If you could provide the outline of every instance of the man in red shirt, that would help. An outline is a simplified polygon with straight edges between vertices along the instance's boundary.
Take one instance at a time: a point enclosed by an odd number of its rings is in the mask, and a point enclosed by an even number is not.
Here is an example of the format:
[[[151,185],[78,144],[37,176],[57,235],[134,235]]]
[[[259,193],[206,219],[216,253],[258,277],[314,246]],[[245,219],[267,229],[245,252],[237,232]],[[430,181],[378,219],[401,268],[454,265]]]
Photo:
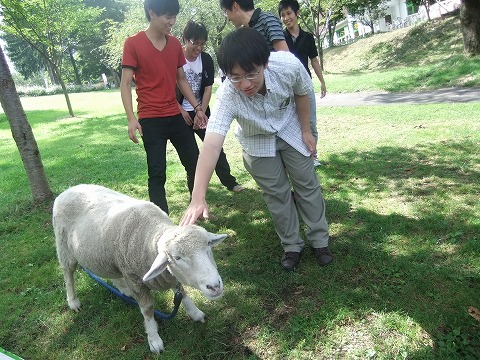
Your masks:
[[[185,76],[183,68],[185,59],[180,42],[170,34],[172,27],[175,23],[179,8],[178,0],[145,0],[144,7],[149,24],[146,30],[126,39],[124,46],[122,62],[121,97],[128,121],[128,136],[134,143],[138,143],[137,130],[142,138],[147,156],[149,199],[168,214],[168,207],[165,193],[166,171],[166,148],[168,139],[173,144],[187,173],[187,182],[190,193],[192,192],[197,160],[199,152],[193,133],[189,130],[188,125],[181,115],[176,98],[176,84],[194,108],[196,114],[193,125],[197,128],[205,126],[207,119],[201,106],[197,101]],[[134,113],[131,86],[132,80],[135,81],[137,97],[137,110],[138,120]]]

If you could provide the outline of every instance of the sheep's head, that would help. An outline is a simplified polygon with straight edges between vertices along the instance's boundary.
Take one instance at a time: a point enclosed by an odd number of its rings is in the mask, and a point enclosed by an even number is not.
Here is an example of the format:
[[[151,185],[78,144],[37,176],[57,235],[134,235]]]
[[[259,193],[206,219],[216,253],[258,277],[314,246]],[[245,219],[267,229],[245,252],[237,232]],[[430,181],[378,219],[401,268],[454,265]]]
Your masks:
[[[196,225],[191,225],[183,227],[175,227],[167,231],[162,235],[157,244],[159,253],[156,258],[150,269],[143,278],[143,281],[148,281],[159,275],[167,268],[173,276],[175,276],[180,283],[194,287],[198,289],[210,300],[217,300],[223,293],[223,283],[221,278],[217,271],[215,262],[213,257],[212,248],[222,242],[228,236],[225,234],[213,234],[208,232],[203,228]]]

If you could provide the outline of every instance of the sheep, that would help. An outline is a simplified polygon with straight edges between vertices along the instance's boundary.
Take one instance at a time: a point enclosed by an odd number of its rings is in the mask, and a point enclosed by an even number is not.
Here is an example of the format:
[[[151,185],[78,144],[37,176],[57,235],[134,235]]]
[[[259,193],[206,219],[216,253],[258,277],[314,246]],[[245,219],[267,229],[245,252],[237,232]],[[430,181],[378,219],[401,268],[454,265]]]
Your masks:
[[[77,263],[100,277],[108,279],[123,293],[134,298],[138,303],[143,317],[150,350],[156,354],[164,350],[163,342],[158,333],[157,323],[154,318],[154,302],[149,290],[164,290],[173,288],[180,283],[199,289],[208,300],[217,300],[223,295],[223,283],[216,266],[211,248],[223,241],[227,235],[210,233],[200,226],[194,225],[182,227],[174,225],[165,212],[151,202],[135,199],[102,186],[82,184],[69,188],[54,200],[52,220],[54,230],[58,260],[63,271],[68,305],[73,311],[79,311],[80,303],[75,292],[74,273]],[[182,303],[189,317],[194,321],[205,322],[205,314],[199,310],[180,284],[180,290],[183,296]]]

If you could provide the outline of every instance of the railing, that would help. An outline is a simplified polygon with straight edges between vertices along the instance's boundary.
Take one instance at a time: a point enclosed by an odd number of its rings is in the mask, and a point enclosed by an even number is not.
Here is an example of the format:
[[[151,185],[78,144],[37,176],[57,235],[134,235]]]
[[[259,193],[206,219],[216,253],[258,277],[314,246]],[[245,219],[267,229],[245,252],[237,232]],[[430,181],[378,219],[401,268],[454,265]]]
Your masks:
[[[404,19],[398,16],[396,20],[393,20],[391,24],[387,24],[387,29],[388,31],[392,31],[398,29],[411,26],[416,24],[420,22],[421,20],[420,16],[417,14],[413,14],[409,15]]]

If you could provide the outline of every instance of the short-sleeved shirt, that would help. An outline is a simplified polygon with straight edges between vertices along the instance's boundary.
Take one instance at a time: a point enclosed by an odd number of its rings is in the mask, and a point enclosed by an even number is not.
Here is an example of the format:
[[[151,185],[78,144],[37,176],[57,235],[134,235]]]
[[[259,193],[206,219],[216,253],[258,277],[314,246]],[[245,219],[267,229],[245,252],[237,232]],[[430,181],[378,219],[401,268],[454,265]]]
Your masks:
[[[186,58],[186,63],[183,67],[185,74],[185,76],[191,87],[196,99],[197,103],[201,104],[202,100],[200,93],[201,84],[202,80],[202,59],[199,55],[194,61],[190,61]],[[190,104],[186,98],[183,98],[181,105],[186,111],[194,111],[194,105]]]
[[[138,105],[137,110],[139,119],[165,117],[177,115],[180,113],[175,91],[176,87],[177,69],[185,64],[185,59],[181,44],[176,38],[170,35],[167,36],[167,42],[162,51],[156,49],[143,30],[135,35],[126,39],[124,46],[122,62],[122,66],[134,69],[134,80],[136,85],[137,101]]]
[[[317,57],[318,53],[314,38],[312,34],[304,31],[300,27],[299,37],[295,38],[289,33],[287,28],[284,32],[285,38],[290,51],[301,61],[311,78],[311,75],[308,64],[308,60]]]
[[[270,51],[274,51],[273,44],[276,41],[281,40],[285,40],[282,26],[279,19],[274,14],[267,12],[263,12],[260,8],[256,8],[251,18],[248,26],[259,32],[268,42]]]
[[[214,65],[212,57],[207,53],[202,51],[199,57],[201,62],[202,69],[201,70],[201,79],[199,93],[200,100],[197,99],[200,104],[204,98],[203,97],[206,87],[212,86],[214,82]],[[184,100],[184,96],[177,87],[177,99],[179,103],[183,106]],[[208,116],[210,115],[210,108],[209,105],[204,113]],[[186,76],[193,90],[193,87],[188,78],[187,72]]]
[[[268,66],[264,71],[266,91],[265,95],[258,94],[248,97],[234,87],[228,78],[222,83],[216,93],[216,100],[207,127],[206,131],[226,136],[226,135],[234,118],[237,122],[237,127],[234,134],[244,150],[251,156],[264,157],[274,157],[276,152],[276,137],[279,137],[305,156],[309,156],[310,152],[303,141],[301,127],[295,105],[294,95],[306,95],[314,89],[308,74],[297,58],[289,52],[271,52],[269,59]]]

